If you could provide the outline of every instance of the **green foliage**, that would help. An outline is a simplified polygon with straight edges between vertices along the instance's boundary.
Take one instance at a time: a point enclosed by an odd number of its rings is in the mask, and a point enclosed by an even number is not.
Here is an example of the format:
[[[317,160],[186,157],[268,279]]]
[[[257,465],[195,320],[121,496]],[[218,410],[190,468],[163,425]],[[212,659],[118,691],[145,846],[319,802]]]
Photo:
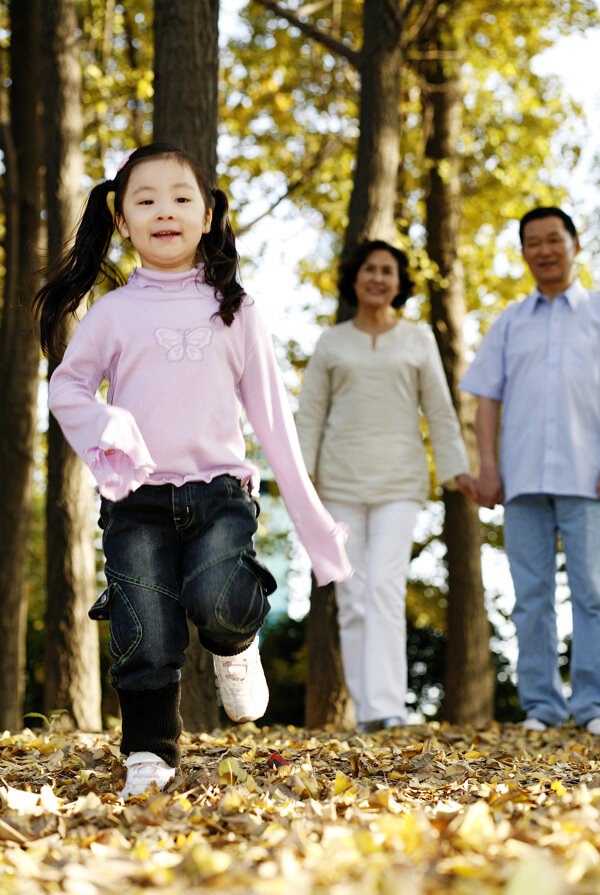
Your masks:
[[[447,26],[448,66],[458,67],[463,107],[461,146],[463,197],[460,255],[464,265],[468,306],[483,331],[502,305],[529,288],[509,227],[533,202],[560,204],[568,196],[568,183],[559,170],[572,169],[582,149],[569,124],[582,114],[556,78],[541,78],[532,72],[532,59],[562,35],[596,26],[600,17],[594,0],[534,0],[527,4],[513,0],[454,0],[436,5]],[[236,224],[242,231],[285,196],[293,213],[303,215],[323,231],[319,255],[300,264],[300,275],[328,298],[336,294],[335,263],[346,225],[357,141],[360,79],[352,64],[252,2],[241,12],[246,34],[230,43],[223,53],[221,81],[222,104],[219,172],[220,184],[231,196]],[[78,0],[87,176],[94,181],[104,178],[129,149],[152,138],[152,0],[106,3],[99,0]],[[402,85],[400,146],[402,163],[397,188],[398,242],[408,248],[425,315],[427,285],[438,274],[424,252],[424,123],[419,82],[420,42],[409,18]],[[445,582],[437,569],[435,581],[412,581],[407,596],[411,685],[417,705],[433,704],[432,689],[440,686],[444,630]],[[28,559],[27,711],[38,711],[42,705],[45,608],[43,521],[43,494],[36,492]],[[300,710],[305,658],[302,623],[285,620],[265,630],[264,653],[274,691],[271,708],[273,719],[290,720],[289,707]],[[361,3],[313,4],[310,23],[357,51],[361,44]],[[514,693],[508,672],[498,657],[498,711],[512,713]],[[290,549],[284,532],[271,544],[262,517],[260,533],[262,551]],[[9,38],[9,3],[0,0],[0,47],[7,49]],[[7,117],[8,53],[0,60],[3,120]],[[107,625],[101,627],[103,671],[112,662],[107,651]],[[501,530],[487,525],[488,543],[501,545]],[[111,713],[112,693],[103,674],[105,713]],[[330,323],[329,305],[318,308],[319,322]],[[299,366],[307,360],[293,343],[291,353]],[[289,0],[288,8],[299,8],[301,0]],[[0,237],[4,218],[0,207]]]
[[[270,691],[269,707],[261,723],[270,724],[280,723],[300,726],[304,725],[304,709],[305,683],[307,670],[305,634],[306,628],[306,620],[295,620],[284,614],[266,624],[261,633],[261,658]]]
[[[468,307],[477,313],[483,329],[507,301],[528,290],[524,267],[506,233],[510,223],[535,203],[562,204],[568,195],[568,182],[563,172],[573,168],[582,149],[567,124],[581,115],[581,109],[566,96],[558,77],[539,78],[532,70],[532,59],[563,35],[597,26],[600,14],[593,0],[571,2],[538,0],[524,5],[516,0],[498,2],[455,0],[436,6],[445,25],[449,69],[458,68],[463,105],[463,133],[460,145],[464,201],[460,253],[465,269]],[[245,36],[229,44],[223,67],[223,105],[222,176],[234,196],[242,224],[255,217],[247,209],[259,205],[262,213],[281,196],[288,195],[294,210],[323,228],[322,257],[301,263],[298,272],[324,295],[335,295],[335,262],[346,225],[357,138],[359,75],[349,62],[253,2],[241,13],[247,26]],[[402,161],[397,192],[398,243],[408,247],[418,289],[426,296],[427,282],[438,275],[424,252],[423,176],[425,169],[423,136],[428,126],[422,116],[419,73],[422,44],[410,17],[406,27],[405,67],[403,71],[400,144]],[[358,4],[321,5],[303,16],[310,24],[358,49],[362,41],[360,11]]]
[[[250,4],[241,14],[249,29],[249,38],[232,41],[224,54],[222,79],[224,136],[219,147],[219,171],[221,184],[233,197],[238,214],[238,227],[245,228],[259,214],[288,194],[296,207],[313,220],[320,220],[334,233],[342,233],[347,221],[347,198],[351,189],[354,154],[357,136],[357,106],[358,76],[351,66],[270,14],[261,13],[259,4]],[[358,15],[344,12],[342,30],[351,41],[353,32],[358,26]]]
[[[87,172],[94,182],[106,177],[105,167],[109,153],[119,161],[125,152],[150,140],[152,132],[153,60],[153,46],[152,37],[153,9],[152,0],[137,0],[133,3],[106,3],[102,0],[79,0],[78,5],[83,86],[84,134],[83,148],[86,155]]]

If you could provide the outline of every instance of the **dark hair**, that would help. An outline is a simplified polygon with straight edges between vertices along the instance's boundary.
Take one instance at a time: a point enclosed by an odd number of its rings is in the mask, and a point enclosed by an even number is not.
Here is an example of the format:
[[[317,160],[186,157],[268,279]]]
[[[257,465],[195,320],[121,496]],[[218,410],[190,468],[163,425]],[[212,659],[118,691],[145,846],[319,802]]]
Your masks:
[[[575,239],[577,238],[577,232],[573,221],[569,215],[557,207],[537,207],[528,212],[522,217],[519,227],[519,235],[522,246],[524,239],[524,230],[526,225],[531,221],[548,217],[557,217],[561,219],[568,233]]]
[[[33,309],[40,322],[40,335],[42,348],[46,354],[56,358],[62,346],[57,344],[59,322],[69,314],[75,313],[84,297],[99,279],[104,279],[114,288],[124,284],[124,278],[108,257],[111,240],[115,229],[115,219],[107,203],[108,195],[114,191],[114,214],[121,214],[123,200],[131,173],[137,165],[149,159],[174,158],[192,169],[207,208],[213,211],[210,231],[203,236],[197,248],[196,262],[203,262],[205,281],[215,289],[215,295],[220,292],[218,315],[228,327],[232,322],[245,294],[238,280],[239,270],[235,239],[229,218],[227,197],[221,190],[212,188],[198,163],[187,153],[167,143],[153,143],[133,151],[112,180],[101,183],[92,189],[78,227],[73,245],[33,299]]]
[[[404,252],[382,240],[365,240],[358,244],[350,255],[340,263],[338,285],[341,297],[345,300],[347,304],[353,306],[357,306],[357,299],[354,287],[355,280],[359,270],[370,254],[377,250],[384,250],[390,253],[397,262],[400,285],[399,292],[392,302],[392,307],[399,308],[405,303],[412,293],[413,282],[408,274],[408,261]]]

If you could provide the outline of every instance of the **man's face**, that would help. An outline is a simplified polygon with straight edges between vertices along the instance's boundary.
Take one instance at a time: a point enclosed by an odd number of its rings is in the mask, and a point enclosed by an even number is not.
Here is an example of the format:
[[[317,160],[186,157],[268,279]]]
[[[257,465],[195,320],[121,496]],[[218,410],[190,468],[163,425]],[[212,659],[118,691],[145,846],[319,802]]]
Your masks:
[[[554,215],[529,221],[525,226],[523,234],[523,256],[541,292],[551,298],[565,290],[573,280],[572,269],[575,257],[579,249],[579,242],[567,230],[561,218]]]

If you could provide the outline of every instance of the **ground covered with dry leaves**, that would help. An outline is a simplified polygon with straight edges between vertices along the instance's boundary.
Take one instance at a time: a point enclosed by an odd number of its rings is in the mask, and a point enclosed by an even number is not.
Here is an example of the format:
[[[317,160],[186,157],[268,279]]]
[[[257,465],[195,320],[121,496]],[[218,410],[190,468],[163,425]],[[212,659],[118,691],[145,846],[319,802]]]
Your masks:
[[[494,725],[477,731],[431,723],[368,736],[344,732],[241,726],[209,734],[183,735],[183,766],[167,791],[122,801],[119,796],[125,773],[114,734],[0,733],[0,895],[67,893],[74,895],[120,895],[222,892],[231,895],[307,895],[314,892],[335,895],[437,895],[441,893],[504,893],[524,895],[600,892],[600,740],[575,728],[526,733],[517,725]]]

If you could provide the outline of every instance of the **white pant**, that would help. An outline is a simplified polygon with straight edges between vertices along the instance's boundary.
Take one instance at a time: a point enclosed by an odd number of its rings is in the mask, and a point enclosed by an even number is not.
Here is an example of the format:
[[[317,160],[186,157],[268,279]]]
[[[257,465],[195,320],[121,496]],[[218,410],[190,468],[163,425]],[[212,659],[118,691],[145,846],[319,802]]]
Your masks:
[[[393,717],[406,718],[405,703],[407,684],[405,596],[407,571],[413,542],[413,531],[420,504],[413,501],[400,501],[374,506],[326,501],[326,506],[336,521],[346,522],[350,528],[346,550],[355,571],[353,577],[335,585],[336,590],[342,659],[346,683],[354,702],[358,723]]]

